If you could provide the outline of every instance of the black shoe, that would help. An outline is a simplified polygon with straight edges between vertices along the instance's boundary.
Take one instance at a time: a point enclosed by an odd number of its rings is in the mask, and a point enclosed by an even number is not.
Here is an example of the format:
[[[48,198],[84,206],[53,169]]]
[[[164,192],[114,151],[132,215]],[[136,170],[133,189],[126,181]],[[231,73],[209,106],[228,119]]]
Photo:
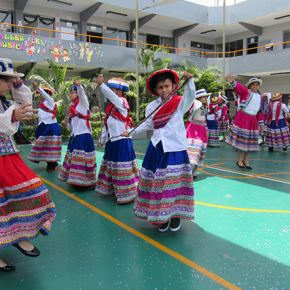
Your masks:
[[[251,170],[254,169],[250,166],[245,164],[245,162],[243,160],[244,168]]]
[[[15,247],[23,254],[30,257],[36,257],[40,255],[40,251],[34,246],[34,247],[31,251],[27,251],[22,248],[17,244],[18,243],[12,245]]]
[[[55,171],[57,166],[58,166],[58,163],[56,162],[47,162],[47,166],[46,170],[49,172],[54,172]]]
[[[245,166],[243,165],[239,165],[238,161],[237,160],[236,164],[239,168],[243,168],[244,170]]]
[[[169,229],[170,221],[169,221],[165,223],[160,226],[159,226],[158,230],[161,232],[165,232]]]
[[[195,174],[192,175],[194,181],[195,180],[197,179],[197,175]]]
[[[172,218],[170,222],[170,230],[174,232],[178,231],[181,227],[181,222],[180,218]]]
[[[274,151],[273,147],[269,147],[268,150],[269,152],[273,152]]]
[[[282,151],[287,151],[287,147],[286,147],[282,149],[284,150]]]
[[[11,272],[16,270],[16,267],[15,266],[10,264],[6,264],[6,266],[2,267],[0,267],[0,271],[3,272]]]

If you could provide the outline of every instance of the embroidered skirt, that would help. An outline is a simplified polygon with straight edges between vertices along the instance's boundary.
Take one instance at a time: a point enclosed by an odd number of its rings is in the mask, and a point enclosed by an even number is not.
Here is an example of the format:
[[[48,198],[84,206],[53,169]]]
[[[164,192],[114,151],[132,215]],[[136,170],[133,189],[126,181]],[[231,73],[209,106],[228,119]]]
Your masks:
[[[93,140],[91,134],[88,133],[70,137],[69,144],[68,143],[67,151],[60,173],[58,177],[61,180],[66,182],[71,185],[82,186],[94,186],[96,183],[96,163],[95,148]]]
[[[215,120],[207,120],[208,134],[208,146],[217,147],[221,146],[220,145],[219,137],[218,122]]]
[[[196,165],[200,167],[204,165],[204,161],[206,153],[208,137],[207,134],[206,122],[202,125],[194,122],[189,122],[186,128],[186,131],[188,142],[187,152],[189,157],[190,163],[192,166]]]
[[[55,218],[56,213],[54,204],[51,200],[50,195],[46,187],[40,179],[25,164],[18,153],[9,155],[0,156],[0,170],[1,174],[0,185],[0,248],[8,246],[23,240],[28,240],[34,238],[40,233],[47,235]]]
[[[289,129],[284,119],[279,119],[278,122],[278,126],[276,126],[276,122],[274,119],[267,128],[266,138],[265,142],[267,147],[272,147],[278,149],[287,148],[290,144],[290,140]]]
[[[36,139],[30,153],[28,157],[29,160],[34,161],[58,162],[61,161],[61,149],[62,142],[61,135],[61,131],[60,127],[58,123],[50,124],[46,124],[42,123],[38,125],[35,135]]]
[[[218,121],[218,126],[219,134],[223,133],[227,133],[229,125],[229,120],[221,120],[223,121]]]
[[[155,148],[150,141],[145,155],[140,173],[138,191],[134,206],[134,212],[137,217],[145,219],[150,223],[158,225],[166,222],[175,216],[183,219],[193,219],[194,215],[194,193],[193,186],[192,171],[186,151],[172,152],[164,153],[162,144],[160,141]]]
[[[259,149],[258,140],[259,136],[259,132],[257,119],[255,115],[250,115],[241,110],[236,114],[234,121],[231,126],[229,131],[229,135],[226,140],[226,142],[233,146],[235,149],[246,152],[258,151]]]
[[[105,148],[105,152],[98,176],[96,187],[96,192],[104,195],[111,194],[115,194],[117,199],[117,203],[121,204],[124,203],[128,203],[134,200],[137,194],[138,176],[139,172],[135,154],[133,148],[132,140],[127,138],[126,139],[122,139],[112,142],[111,141],[107,142]]]

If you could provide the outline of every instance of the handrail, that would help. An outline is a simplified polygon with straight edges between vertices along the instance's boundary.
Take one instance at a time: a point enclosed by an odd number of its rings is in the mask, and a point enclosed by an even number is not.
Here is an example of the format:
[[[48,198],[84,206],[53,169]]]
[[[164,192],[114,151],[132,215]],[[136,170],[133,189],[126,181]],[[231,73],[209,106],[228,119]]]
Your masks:
[[[89,39],[89,43],[91,38],[107,40],[112,41],[117,41],[123,43],[136,44],[136,42],[117,38],[113,38],[80,33],[68,32],[59,30],[55,30],[47,28],[29,26],[19,25],[4,22],[0,22],[0,25],[4,25],[12,27],[21,28],[31,29],[35,31],[47,31],[50,37],[55,33],[67,34],[70,35],[83,36]],[[212,55],[223,55],[223,52],[219,51],[206,51],[190,49],[163,45],[151,44],[143,42],[138,42],[139,45],[154,47],[163,48],[169,50],[174,50],[178,54],[180,51],[196,53],[201,57],[206,57]],[[235,57],[237,53],[250,51],[253,50],[262,49],[262,52],[266,51],[266,47],[270,43],[250,48],[239,49],[239,50],[226,51],[224,55],[228,55],[233,54]],[[282,41],[284,42],[271,43],[272,47],[288,44],[290,44],[290,41]]]

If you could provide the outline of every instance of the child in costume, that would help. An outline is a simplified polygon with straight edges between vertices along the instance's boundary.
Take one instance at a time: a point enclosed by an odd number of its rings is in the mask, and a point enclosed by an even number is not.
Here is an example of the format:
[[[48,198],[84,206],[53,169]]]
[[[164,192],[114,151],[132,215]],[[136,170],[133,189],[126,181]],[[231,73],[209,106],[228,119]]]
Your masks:
[[[221,108],[219,104],[219,95],[215,95],[210,97],[210,99],[207,112],[207,117],[208,137],[208,146],[214,147],[218,147],[220,146],[219,135],[218,125],[218,121],[221,117],[221,112],[222,114]]]
[[[41,252],[29,241],[41,234],[47,235],[55,218],[55,207],[50,198],[50,195],[46,187],[36,174],[28,168],[21,158],[17,147],[14,141],[13,134],[18,131],[19,121],[29,120],[33,117],[32,100],[32,91],[18,78],[23,76],[23,74],[17,74],[13,69],[13,65],[10,59],[0,58],[0,170],[1,174],[0,185],[0,248],[8,247],[12,245],[25,255],[31,257],[38,257]],[[15,270],[15,266],[7,263],[0,259],[0,271],[7,272]],[[10,91],[15,102],[11,103],[7,102],[5,95]]]
[[[94,142],[92,136],[90,122],[90,115],[88,99],[80,82],[81,81],[75,81],[71,88],[70,98],[73,103],[70,107],[69,114],[69,123],[71,130],[71,135],[67,149],[67,152],[58,178],[68,184],[81,187],[91,187],[96,185],[96,159]]]
[[[228,100],[226,96],[222,94],[220,96],[220,103],[219,101],[221,108],[221,116],[219,120],[218,121],[218,126],[219,134],[222,134],[223,138],[224,139],[220,140],[224,142],[226,139],[226,134],[228,130],[229,124],[228,105],[227,107]]]
[[[193,106],[190,110],[190,114],[186,128],[186,135],[188,142],[187,151],[192,168],[193,172],[193,178],[196,179],[197,177],[196,173],[197,167],[201,167],[204,165],[204,161],[206,153],[208,137],[207,128],[206,118],[207,106],[207,96],[212,95],[209,93],[207,93],[205,89],[201,89],[197,91],[196,90],[196,94]]]
[[[53,89],[47,87],[42,88],[38,88],[37,90],[40,95],[42,101],[39,106],[38,112],[39,122],[35,134],[36,139],[29,155],[28,159],[36,163],[43,161],[47,161],[47,171],[51,172],[55,171],[59,161],[61,161],[61,147],[62,143],[61,134],[61,130],[56,117],[57,111],[57,107],[52,97],[53,95]]]
[[[163,69],[153,73],[148,77],[146,82],[147,90],[159,98],[149,103],[146,109],[147,118],[140,126],[133,131],[133,137],[149,130],[154,130],[144,158],[140,174],[137,195],[134,206],[134,212],[137,217],[145,219],[150,223],[158,226],[159,232],[165,232],[170,228],[171,231],[177,231],[181,228],[181,223],[180,219],[193,219],[194,215],[194,198],[192,170],[186,149],[188,144],[184,123],[183,116],[190,108],[194,102],[195,94],[195,86],[190,74],[185,71],[184,76],[187,81],[183,97],[174,94],[177,89],[179,79],[178,75],[175,71],[168,69]],[[128,132],[124,132],[124,136],[128,136]],[[160,108],[155,112],[156,108]]]
[[[240,110],[238,111],[230,128],[229,135],[227,138],[226,142],[233,146],[238,152],[238,156],[236,164],[240,168],[253,169],[249,164],[249,158],[248,156],[249,152],[254,152],[259,150],[258,137],[259,139],[259,128],[258,124],[263,127],[263,121],[264,117],[261,111],[261,96],[259,92],[259,89],[262,83],[262,80],[257,78],[251,78],[245,86],[235,81],[235,77],[229,74],[226,78],[230,83],[240,97]]]
[[[129,90],[129,85],[122,79],[113,78],[109,80],[107,85],[104,84],[104,79],[102,75],[100,75],[96,78],[96,82],[99,86],[103,95],[109,99],[111,103],[107,107],[105,111],[105,120],[104,118],[105,130],[103,134],[104,139],[101,143],[105,143],[105,152],[98,176],[96,187],[96,192],[104,195],[111,194],[115,194],[118,204],[125,204],[134,201],[137,194],[138,176],[139,172],[131,137],[127,137],[121,136],[121,133],[133,127],[133,122],[129,114],[129,105],[127,101],[124,97],[124,93]]]
[[[268,148],[269,152],[273,152],[274,149],[283,149],[285,152],[290,144],[289,127],[288,129],[287,119],[289,116],[289,111],[286,104],[282,103],[282,94],[278,93],[273,95],[270,100],[268,116],[266,139],[266,145]]]

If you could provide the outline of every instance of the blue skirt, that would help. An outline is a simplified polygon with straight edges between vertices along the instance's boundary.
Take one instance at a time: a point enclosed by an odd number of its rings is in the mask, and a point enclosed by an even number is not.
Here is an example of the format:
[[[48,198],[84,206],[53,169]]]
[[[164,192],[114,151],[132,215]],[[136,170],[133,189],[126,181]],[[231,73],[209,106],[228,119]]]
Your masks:
[[[105,146],[105,153],[103,157],[103,159],[110,161],[117,162],[125,162],[134,160],[136,157],[135,153],[133,149],[133,144],[132,139],[128,138],[124,139],[122,139],[115,141],[108,141]]]
[[[162,142],[159,142],[156,147],[156,149],[153,145],[151,141],[149,144],[143,161],[142,168],[149,170],[155,173],[157,169],[165,169],[169,165],[189,164],[189,158],[186,150],[182,151],[174,152],[170,152],[164,153],[163,149]]]
[[[78,135],[76,136],[72,136],[70,137],[67,149],[72,153],[75,150],[80,150],[86,152],[91,152],[95,151],[95,148],[93,139],[91,134],[87,133],[85,134]]]
[[[36,139],[37,139],[41,136],[60,136],[61,134],[61,129],[59,124],[58,123],[48,124],[44,124],[43,122],[39,124],[36,130],[35,135]]]

